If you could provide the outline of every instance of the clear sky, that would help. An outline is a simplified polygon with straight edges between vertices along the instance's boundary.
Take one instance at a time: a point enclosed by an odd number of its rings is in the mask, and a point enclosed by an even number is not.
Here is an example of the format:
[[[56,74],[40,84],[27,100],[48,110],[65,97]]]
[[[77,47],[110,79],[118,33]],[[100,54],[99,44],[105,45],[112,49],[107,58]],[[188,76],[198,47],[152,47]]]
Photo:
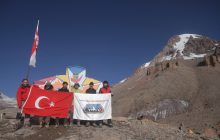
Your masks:
[[[170,37],[177,34],[190,33],[205,35],[215,39],[220,39],[220,0],[214,0],[131,0],[68,0],[0,0],[0,91],[4,92],[7,96],[14,97],[21,80],[26,74],[35,31],[38,17],[40,19],[39,34],[39,43],[37,57],[37,68],[31,69],[30,82],[51,76],[65,73],[66,66],[82,66],[86,68],[88,76],[101,80],[109,80],[111,84],[116,83],[132,74],[136,68],[148,61],[162,49]]]

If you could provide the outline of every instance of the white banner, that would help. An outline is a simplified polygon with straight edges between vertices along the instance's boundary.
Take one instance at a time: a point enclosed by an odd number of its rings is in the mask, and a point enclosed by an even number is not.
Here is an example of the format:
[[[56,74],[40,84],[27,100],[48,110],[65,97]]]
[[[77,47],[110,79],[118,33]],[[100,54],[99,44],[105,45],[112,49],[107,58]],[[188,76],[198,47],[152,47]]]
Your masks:
[[[74,113],[73,117],[74,119],[85,120],[102,120],[111,119],[112,117],[111,97],[111,94],[90,94],[74,93]]]

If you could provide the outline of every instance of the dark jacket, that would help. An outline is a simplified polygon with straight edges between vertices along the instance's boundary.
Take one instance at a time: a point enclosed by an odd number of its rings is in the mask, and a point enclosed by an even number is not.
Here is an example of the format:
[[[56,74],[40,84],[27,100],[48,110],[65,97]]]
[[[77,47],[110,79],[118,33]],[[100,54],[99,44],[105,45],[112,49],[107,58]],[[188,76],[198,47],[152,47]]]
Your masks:
[[[45,85],[44,88],[44,90],[53,90],[53,85]]]
[[[62,88],[64,87],[61,88],[57,91],[62,92],[68,92],[70,91],[66,88]]]
[[[86,93],[92,94],[96,94],[96,90],[94,88],[90,88],[86,90]]]

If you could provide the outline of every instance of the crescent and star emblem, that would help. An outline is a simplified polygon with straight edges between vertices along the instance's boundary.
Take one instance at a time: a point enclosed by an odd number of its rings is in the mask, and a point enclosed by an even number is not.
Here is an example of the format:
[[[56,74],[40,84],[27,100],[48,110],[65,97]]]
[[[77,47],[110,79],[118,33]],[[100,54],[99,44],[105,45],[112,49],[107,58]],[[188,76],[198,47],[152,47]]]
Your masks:
[[[40,108],[39,104],[42,99],[46,99],[50,101],[51,100],[47,97],[45,96],[41,96],[37,98],[35,102],[35,107],[38,109],[45,109],[41,107]],[[50,107],[54,107],[55,105],[55,103],[54,102],[50,102],[49,106],[50,104]]]

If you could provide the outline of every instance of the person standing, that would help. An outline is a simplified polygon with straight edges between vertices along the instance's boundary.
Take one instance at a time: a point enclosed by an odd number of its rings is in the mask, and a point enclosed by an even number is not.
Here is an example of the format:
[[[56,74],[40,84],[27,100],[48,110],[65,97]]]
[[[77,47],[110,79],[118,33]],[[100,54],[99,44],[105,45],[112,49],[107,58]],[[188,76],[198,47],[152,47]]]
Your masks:
[[[108,94],[109,93],[113,96],[112,92],[111,94],[111,89],[110,89],[108,81],[103,81],[103,86],[100,90],[99,93],[102,94]],[[110,119],[108,119],[107,122],[110,127],[113,127],[112,120]],[[102,125],[102,121],[100,121],[99,125],[101,126]]]
[[[86,94],[96,94],[96,90],[94,88],[94,83],[92,82],[89,83],[89,87],[86,91]],[[92,124],[92,126],[96,127],[97,126],[96,122],[97,123],[96,121],[86,121],[86,126],[87,128],[90,124],[91,122]]]
[[[42,128],[43,126],[44,123],[45,125],[46,126],[44,127],[49,128],[50,118],[50,116],[40,116],[39,119],[39,125],[40,123],[39,127]],[[44,90],[53,90],[53,85],[49,82],[47,82],[44,87]]]
[[[82,93],[82,90],[80,88],[80,84],[79,83],[75,83],[72,87],[71,85],[71,92],[76,93]],[[80,120],[77,120],[77,126],[80,127]],[[71,118],[73,118],[73,112],[71,117],[70,115]],[[74,98],[72,103],[73,103],[74,106]],[[70,122],[71,124],[73,123],[71,122]]]
[[[89,83],[89,87],[86,91],[86,93],[91,94],[96,94],[96,90],[94,88],[94,84],[95,83],[91,82]]]
[[[57,91],[61,92],[69,92],[68,87],[68,83],[67,82],[63,82],[63,84],[62,85],[64,86]],[[56,129],[59,125],[59,119],[61,118],[56,118],[55,121],[55,127]],[[64,118],[64,127],[68,127],[67,126],[68,119],[66,118]],[[72,111],[70,109],[69,115]],[[69,119],[71,120],[71,118]],[[71,122],[72,121],[70,121],[70,122]]]
[[[72,87],[71,85],[71,92],[76,93],[82,93],[82,90],[80,88],[80,84],[79,83],[75,83]]]
[[[23,79],[21,84],[18,89],[16,95],[17,103],[19,111],[20,111],[28,97],[29,91],[30,91],[30,87],[28,79]],[[30,126],[30,115],[28,114],[23,114],[25,115],[24,118],[24,124],[23,122],[24,127]],[[16,116],[20,116],[22,115],[18,115]]]

